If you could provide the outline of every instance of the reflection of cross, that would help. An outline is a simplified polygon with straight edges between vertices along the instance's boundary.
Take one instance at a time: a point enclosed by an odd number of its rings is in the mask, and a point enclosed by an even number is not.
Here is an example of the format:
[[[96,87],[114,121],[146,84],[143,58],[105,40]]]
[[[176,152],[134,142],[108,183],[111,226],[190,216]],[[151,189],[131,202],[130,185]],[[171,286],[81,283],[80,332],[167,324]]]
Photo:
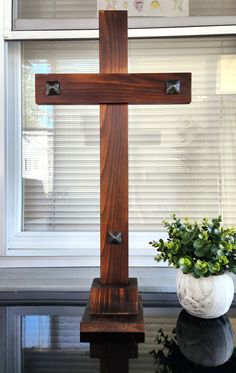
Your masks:
[[[51,104],[55,105],[72,104],[100,104],[100,141],[101,145],[100,152],[101,180],[100,184],[101,194],[101,265],[100,280],[95,279],[91,290],[89,314],[116,315],[138,314],[138,296],[136,279],[128,279],[128,104],[186,104],[191,102],[191,73],[149,74],[128,74],[127,11],[101,11],[99,15],[100,35],[100,74],[36,74],[36,103],[41,104]]]
[[[94,339],[91,335],[91,340],[87,340],[90,342],[90,359],[100,359],[100,373],[124,373],[129,372],[129,359],[138,359],[138,342],[142,342],[133,334],[126,336],[122,339],[116,338],[114,334],[107,336],[110,338],[103,338],[106,336],[103,336],[102,340],[94,341]]]

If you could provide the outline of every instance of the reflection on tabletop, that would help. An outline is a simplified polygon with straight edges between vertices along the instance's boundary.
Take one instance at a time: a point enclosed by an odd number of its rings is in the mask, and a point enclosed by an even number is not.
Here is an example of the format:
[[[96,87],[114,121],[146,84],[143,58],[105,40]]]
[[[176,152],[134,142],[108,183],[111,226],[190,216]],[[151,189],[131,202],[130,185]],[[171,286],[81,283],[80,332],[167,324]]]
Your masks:
[[[87,372],[116,373],[136,372],[145,373],[182,373],[217,372],[231,373],[236,372],[236,357],[234,335],[236,328],[236,309],[232,308],[227,316],[211,320],[200,319],[189,315],[179,307],[160,308],[144,307],[145,325],[145,343],[140,343],[134,335],[122,337],[111,334],[105,339],[98,336],[90,339],[88,344],[80,341],[80,323],[85,307],[75,306],[38,306],[17,306],[1,307],[1,338],[0,355],[6,357],[0,361],[0,372],[7,373],[83,373]]]

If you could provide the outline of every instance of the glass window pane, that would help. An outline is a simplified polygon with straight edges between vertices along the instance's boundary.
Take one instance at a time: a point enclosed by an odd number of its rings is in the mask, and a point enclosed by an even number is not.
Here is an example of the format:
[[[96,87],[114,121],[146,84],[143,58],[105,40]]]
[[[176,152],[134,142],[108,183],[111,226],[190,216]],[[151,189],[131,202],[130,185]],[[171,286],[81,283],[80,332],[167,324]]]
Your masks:
[[[20,0],[19,7],[19,18],[96,18],[97,14],[97,4],[96,0],[59,0]]]
[[[236,42],[234,38],[229,37],[201,38],[132,40],[129,44],[129,72],[192,72],[193,80],[193,97],[191,105],[149,106],[129,106],[129,208],[130,230],[141,232],[162,230],[162,219],[175,212],[181,217],[200,218],[204,216],[214,217],[221,212],[225,224],[236,224],[236,175],[235,171],[236,159],[235,143],[236,131],[236,92],[235,88]],[[23,229],[30,231],[99,231],[99,107],[67,106],[37,106],[34,102],[34,73],[39,72],[98,72],[98,42],[58,41],[46,41],[44,42],[24,42],[23,47],[22,79],[23,83],[23,98],[22,165],[24,185],[23,204]]]
[[[95,0],[44,0],[19,0],[18,10],[19,9],[18,18],[33,18],[31,19],[40,18],[97,18],[97,1]],[[217,0],[189,0],[189,16],[229,16],[236,15],[236,4],[235,0],[227,0],[223,1]],[[177,6],[181,8],[182,0],[173,1],[173,7]],[[115,2],[108,0],[107,4],[112,6]],[[152,0],[144,0],[148,3],[152,4]]]
[[[98,72],[98,42],[66,42],[25,42],[23,46],[22,76],[23,96],[22,164],[22,170],[24,193],[24,210],[23,229],[33,231],[99,231],[99,177],[100,173],[99,162],[99,106],[39,106],[35,104],[34,79],[35,73],[60,72],[69,73]]]
[[[192,103],[188,105],[152,106],[130,106],[129,132],[130,168],[130,231],[148,231],[162,230],[162,220],[169,217],[172,213],[176,213],[181,217],[188,216],[193,219],[200,219],[204,216],[214,217],[221,213],[225,224],[236,224],[236,218],[235,208],[236,202],[236,154],[235,147],[236,125],[236,86],[235,82],[236,56],[236,38],[193,38],[181,39],[146,40],[135,40],[130,43],[130,72],[192,72]]]

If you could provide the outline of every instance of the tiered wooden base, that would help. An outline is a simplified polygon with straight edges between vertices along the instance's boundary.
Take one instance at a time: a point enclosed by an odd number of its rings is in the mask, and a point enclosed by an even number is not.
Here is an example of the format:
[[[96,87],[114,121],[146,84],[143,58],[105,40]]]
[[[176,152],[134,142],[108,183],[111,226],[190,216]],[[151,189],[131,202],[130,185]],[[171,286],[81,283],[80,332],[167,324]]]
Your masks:
[[[80,329],[81,341],[89,341],[93,338],[101,337],[103,335],[115,334],[121,337],[132,333],[139,342],[144,342],[144,327],[143,310],[141,297],[138,296],[137,283],[137,279],[130,279],[128,286],[106,285],[100,285],[98,279],[94,279],[91,291],[90,301],[86,309],[80,325]]]

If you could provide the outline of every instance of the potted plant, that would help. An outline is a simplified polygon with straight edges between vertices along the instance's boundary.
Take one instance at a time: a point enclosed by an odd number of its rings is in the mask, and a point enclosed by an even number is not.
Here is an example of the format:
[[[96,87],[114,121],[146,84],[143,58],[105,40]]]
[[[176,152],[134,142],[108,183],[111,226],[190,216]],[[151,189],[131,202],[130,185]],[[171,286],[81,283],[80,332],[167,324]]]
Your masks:
[[[224,228],[221,224],[222,220],[220,216],[210,221],[205,217],[201,223],[196,221],[191,223],[187,217],[182,221],[174,214],[171,222],[165,220],[163,223],[167,230],[168,236],[167,241],[162,240],[149,242],[153,247],[157,248],[157,254],[155,257],[156,262],[167,261],[176,268],[180,268],[177,274],[177,295],[181,305],[192,315],[204,318],[215,318],[221,316],[227,312],[232,302],[234,294],[234,286],[232,278],[229,272],[236,274],[236,229],[232,227]]]

